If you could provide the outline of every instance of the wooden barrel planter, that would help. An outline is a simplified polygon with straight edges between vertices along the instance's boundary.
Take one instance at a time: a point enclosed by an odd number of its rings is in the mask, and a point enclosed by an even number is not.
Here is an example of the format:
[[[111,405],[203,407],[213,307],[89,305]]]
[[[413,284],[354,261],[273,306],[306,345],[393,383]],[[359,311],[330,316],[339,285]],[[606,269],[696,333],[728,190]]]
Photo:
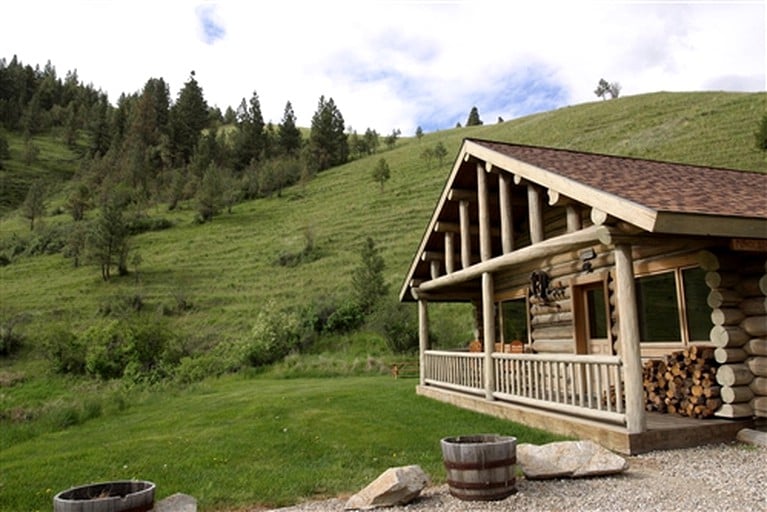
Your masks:
[[[154,507],[155,484],[147,481],[114,481],[94,484],[72,488],[61,492],[53,497],[54,512],[150,512]]]
[[[461,500],[474,501],[484,501],[501,500],[516,492],[516,438],[494,434],[484,434],[467,436],[449,437],[440,441],[450,494]]]

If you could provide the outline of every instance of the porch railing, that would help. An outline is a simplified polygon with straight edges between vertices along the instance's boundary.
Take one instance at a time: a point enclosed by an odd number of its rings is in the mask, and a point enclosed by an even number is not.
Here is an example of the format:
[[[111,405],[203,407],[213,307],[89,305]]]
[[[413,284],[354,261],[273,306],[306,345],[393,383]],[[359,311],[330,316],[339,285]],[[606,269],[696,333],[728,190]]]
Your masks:
[[[571,354],[513,354],[500,352],[492,354],[494,378],[492,393],[494,399],[621,424],[625,424],[625,402],[621,359],[617,356],[577,355]],[[444,351],[426,351],[424,370],[425,384],[481,396],[485,396],[484,353]]]

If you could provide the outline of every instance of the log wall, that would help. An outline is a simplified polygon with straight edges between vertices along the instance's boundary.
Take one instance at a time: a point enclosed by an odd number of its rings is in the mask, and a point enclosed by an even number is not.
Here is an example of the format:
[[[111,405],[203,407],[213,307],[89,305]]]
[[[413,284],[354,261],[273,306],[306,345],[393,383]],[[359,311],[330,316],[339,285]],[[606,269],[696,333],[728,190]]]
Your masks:
[[[701,251],[698,257],[702,268],[707,271],[706,282],[709,287],[708,305],[712,308],[711,318],[713,325],[710,334],[710,340],[716,347],[714,357],[720,365],[717,371],[717,380],[721,387],[721,396],[723,403],[715,415],[728,418],[751,417],[767,417],[767,259],[764,254],[732,253]]]

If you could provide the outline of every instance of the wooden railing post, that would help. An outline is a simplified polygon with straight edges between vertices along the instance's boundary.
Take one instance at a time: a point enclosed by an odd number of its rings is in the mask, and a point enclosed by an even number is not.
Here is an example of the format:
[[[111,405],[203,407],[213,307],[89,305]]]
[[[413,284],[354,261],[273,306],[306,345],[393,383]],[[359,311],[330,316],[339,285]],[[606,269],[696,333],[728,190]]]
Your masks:
[[[621,346],[621,357],[623,361],[625,372],[626,416],[627,430],[631,433],[637,433],[646,431],[646,418],[644,405],[641,356],[637,307],[636,302],[633,262],[630,244],[619,244],[615,246],[615,260],[617,303],[619,330],[619,339]]]
[[[419,330],[419,383],[421,386],[425,385],[426,358],[425,353],[429,348],[429,329],[428,304],[426,300],[421,298],[418,302]]]
[[[493,400],[493,393],[495,384],[492,354],[494,350],[495,342],[495,324],[494,283],[492,274],[485,272],[482,276],[482,299],[484,346],[484,381],[485,395],[487,400]]]

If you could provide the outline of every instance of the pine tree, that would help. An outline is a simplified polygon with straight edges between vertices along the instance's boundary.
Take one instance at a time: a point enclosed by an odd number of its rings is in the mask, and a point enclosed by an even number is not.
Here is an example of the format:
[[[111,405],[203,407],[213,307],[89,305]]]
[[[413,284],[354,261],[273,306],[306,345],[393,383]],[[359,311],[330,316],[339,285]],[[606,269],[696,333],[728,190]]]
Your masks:
[[[282,154],[289,155],[297,155],[301,149],[302,139],[301,133],[296,124],[296,118],[290,100],[286,104],[281,122],[278,126],[278,142],[279,150]]]
[[[385,182],[389,180],[391,175],[390,167],[385,159],[381,158],[374,169],[372,175],[375,182],[379,183],[381,192],[385,191],[384,190],[384,186]]]
[[[308,149],[311,164],[316,171],[321,171],[346,162],[348,158],[349,150],[343,117],[331,97],[327,102],[322,95],[319,101],[317,110],[313,116],[311,124],[311,130]]]
[[[483,124],[480,118],[478,110],[476,106],[473,106],[469,114],[466,124],[467,127],[472,126],[478,126]]]
[[[235,156],[236,160],[235,167],[239,170],[244,168],[252,161],[257,161],[261,160],[266,144],[265,124],[262,115],[259,97],[255,91],[254,91],[248,103],[243,99],[238,110],[237,126],[238,130],[235,148]]]
[[[384,279],[384,275],[385,263],[374,241],[371,237],[367,237],[360,254],[360,263],[358,267],[354,269],[352,276],[352,287],[355,293],[357,303],[365,314],[371,313],[379,299],[388,293],[388,286]]]
[[[30,230],[34,230],[35,224],[35,220],[43,216],[46,208],[45,197],[46,192],[44,182],[41,180],[36,180],[30,187],[23,203],[21,211],[23,216],[30,220]]]
[[[178,99],[170,111],[170,120],[171,138],[173,146],[174,160],[179,164],[185,164],[189,162],[203,130],[208,124],[208,107],[203,95],[203,91],[196,80],[194,71],[192,71],[189,79],[179,93]]]
[[[122,214],[123,209],[119,200],[111,199],[102,206],[100,215],[92,225],[88,237],[88,249],[90,258],[100,266],[102,279],[108,281],[111,277],[111,268],[116,265],[121,276],[127,273],[127,259],[129,250],[127,225]]]

